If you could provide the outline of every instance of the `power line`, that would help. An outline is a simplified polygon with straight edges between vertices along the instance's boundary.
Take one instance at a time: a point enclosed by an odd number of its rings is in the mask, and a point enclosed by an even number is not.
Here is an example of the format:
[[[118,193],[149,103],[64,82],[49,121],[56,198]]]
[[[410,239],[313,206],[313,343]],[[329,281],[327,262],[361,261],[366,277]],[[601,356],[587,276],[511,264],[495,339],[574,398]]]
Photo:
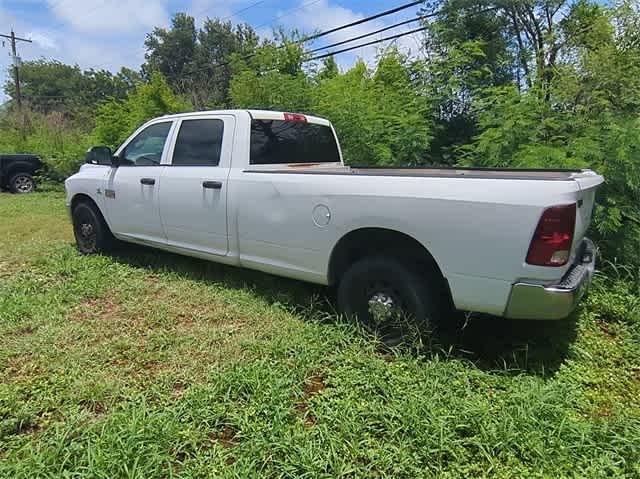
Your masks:
[[[389,10],[384,11],[374,15],[337,27],[331,29],[317,34],[312,35],[303,39],[298,43],[305,43],[345,29],[378,19],[382,17],[387,16],[423,3],[424,3],[424,0],[417,0]]]
[[[400,22],[380,29],[375,31],[342,41],[328,45],[322,46],[308,51],[305,53],[315,53],[315,52],[338,46],[355,41],[375,35],[401,26],[419,21],[438,15],[441,12],[436,12],[434,13],[418,17]]]
[[[247,6],[241,9],[234,11],[228,16],[221,19],[221,21],[225,21],[230,19],[237,15],[266,2],[267,0],[260,0]],[[216,7],[210,7],[195,14],[195,15],[199,16],[210,11]]]
[[[430,27],[425,26],[406,32],[386,37],[382,39],[376,40],[362,44],[340,50],[317,56],[311,58],[303,61],[308,62],[317,60],[325,58],[360,48],[372,45],[386,41],[396,39],[404,36],[423,31],[427,30]]]
[[[305,60],[304,63],[325,58],[356,49],[364,47],[405,36],[427,30],[430,26],[426,26],[398,34],[369,42],[352,47],[321,55]],[[64,95],[34,95],[31,97],[46,98],[64,98],[68,96]],[[213,65],[218,68],[226,64]],[[353,42],[355,39],[351,39]]]
[[[425,0],[417,0],[392,9],[381,12],[347,24],[332,28],[326,31],[320,32],[293,42],[288,45],[299,45],[320,38],[339,31],[390,15],[417,5],[423,3]],[[231,65],[233,61],[228,61],[212,66],[215,68],[219,68]],[[242,57],[241,60],[247,60],[257,55],[257,53],[253,52]],[[355,38],[345,42],[353,41],[381,32],[375,32],[371,34]],[[303,8],[319,1],[315,0],[306,3],[297,9]],[[284,48],[289,44],[284,44],[276,47],[277,49]],[[433,16],[440,12],[437,12],[423,17]],[[390,27],[379,31],[383,31],[393,28]],[[401,23],[394,26],[396,27],[405,23]],[[317,50],[313,50],[305,53],[310,53]],[[330,48],[330,46],[324,48]]]
[[[390,29],[419,20],[421,20],[439,15],[446,10],[442,9],[441,10],[410,20],[404,21],[394,25],[381,29],[377,31],[355,37],[344,41],[310,50],[306,52],[307,54],[312,53],[355,41],[359,39],[365,38]],[[390,40],[399,38],[408,35],[422,31],[427,30],[430,26],[425,26],[406,32],[358,45],[348,48],[313,57],[304,61],[307,62],[325,58],[356,49],[368,46]],[[478,14],[482,14],[497,9],[497,7],[491,7],[475,13]]]
[[[302,61],[305,63],[322,59],[346,52],[372,45],[399,38],[430,29],[428,25],[405,32],[383,38],[325,54],[316,56]],[[442,8],[441,10],[425,15],[398,23],[379,30],[340,42],[304,52],[306,54],[311,53],[354,41],[406,24],[417,21],[436,16],[446,11]],[[68,97],[65,95],[60,96],[54,95],[35,95],[31,97],[50,98],[63,98]],[[497,9],[497,7],[491,7],[475,13],[478,14],[484,13]],[[214,67],[222,67],[230,64],[233,62],[227,62],[225,63],[212,66]],[[244,58],[250,57],[256,55],[253,53]],[[283,45],[277,48],[283,47]]]

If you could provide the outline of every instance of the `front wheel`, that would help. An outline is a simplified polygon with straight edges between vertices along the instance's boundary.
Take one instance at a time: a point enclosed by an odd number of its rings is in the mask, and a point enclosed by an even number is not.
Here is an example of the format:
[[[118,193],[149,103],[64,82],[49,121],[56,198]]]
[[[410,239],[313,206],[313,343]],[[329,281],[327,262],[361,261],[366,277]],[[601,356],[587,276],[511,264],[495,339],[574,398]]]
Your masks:
[[[404,263],[393,258],[381,257],[372,257],[362,259],[351,266],[341,279],[338,290],[338,307],[341,313],[356,320],[368,331],[377,335],[386,345],[395,346],[418,334],[427,331],[436,320],[439,313],[435,299],[432,292],[435,285],[430,285],[425,276],[420,274]]]
[[[100,212],[93,205],[86,203],[80,203],[73,209],[72,216],[74,234],[78,250],[83,254],[95,254],[109,251],[113,245],[114,239],[109,229]]]
[[[17,173],[12,176],[9,181],[9,188],[11,192],[19,194],[31,193],[31,192],[35,191],[36,185],[34,178],[30,174],[26,173]]]

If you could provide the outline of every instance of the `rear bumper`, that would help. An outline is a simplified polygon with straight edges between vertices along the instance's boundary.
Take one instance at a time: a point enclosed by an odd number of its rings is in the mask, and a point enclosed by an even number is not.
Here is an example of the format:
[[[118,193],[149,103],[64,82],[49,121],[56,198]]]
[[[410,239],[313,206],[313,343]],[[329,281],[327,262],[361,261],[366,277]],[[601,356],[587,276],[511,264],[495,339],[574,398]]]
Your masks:
[[[578,249],[577,260],[558,284],[552,285],[543,285],[523,282],[519,282],[513,285],[504,316],[513,319],[531,319],[550,320],[563,319],[570,315],[590,286],[595,269],[595,249],[593,243],[586,237]]]

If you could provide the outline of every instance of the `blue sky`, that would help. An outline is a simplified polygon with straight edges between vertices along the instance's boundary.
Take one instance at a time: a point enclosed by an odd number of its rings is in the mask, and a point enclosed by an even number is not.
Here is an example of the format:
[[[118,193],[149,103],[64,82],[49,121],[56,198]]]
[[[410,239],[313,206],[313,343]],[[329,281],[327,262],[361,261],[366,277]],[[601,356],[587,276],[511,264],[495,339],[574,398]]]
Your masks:
[[[270,35],[272,28],[279,25],[289,28],[297,28],[305,32],[329,29],[408,2],[401,0],[193,0],[0,0],[0,33],[8,33],[12,27],[17,35],[33,39],[33,44],[19,43],[19,54],[23,60],[50,58],[77,65],[84,69],[92,68],[116,71],[122,66],[137,68],[144,60],[143,42],[146,34],[155,26],[167,26],[173,13],[181,11],[193,15],[199,24],[207,17],[227,18],[233,22],[246,22],[254,26],[261,35]],[[415,7],[378,20],[334,34],[317,41],[315,46],[332,43],[414,17],[419,8]],[[370,62],[375,54],[375,46],[337,56],[342,69],[348,67],[358,56]],[[0,51],[0,70],[4,84],[10,63],[10,45],[7,41]],[[418,51],[419,36],[409,36],[398,40],[402,49]],[[378,35],[382,37],[417,27],[412,24]]]

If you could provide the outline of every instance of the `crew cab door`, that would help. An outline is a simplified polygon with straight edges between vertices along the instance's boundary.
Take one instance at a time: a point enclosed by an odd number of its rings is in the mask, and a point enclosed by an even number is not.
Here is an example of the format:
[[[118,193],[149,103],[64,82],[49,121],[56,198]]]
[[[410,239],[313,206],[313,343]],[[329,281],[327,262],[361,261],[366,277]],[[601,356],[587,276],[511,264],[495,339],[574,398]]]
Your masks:
[[[215,255],[228,255],[227,218],[227,180],[231,163],[235,120],[232,115],[199,115],[195,117],[181,119],[176,126],[177,131],[170,155],[171,161],[162,174],[162,188],[160,192],[160,211],[169,245]]]
[[[107,214],[111,229],[117,235],[153,242],[166,243],[159,212],[159,196],[161,173],[164,168],[162,161],[166,154],[166,149],[173,124],[171,120],[153,122],[140,131],[121,148],[117,154],[120,166],[111,170],[105,182],[104,193]]]

